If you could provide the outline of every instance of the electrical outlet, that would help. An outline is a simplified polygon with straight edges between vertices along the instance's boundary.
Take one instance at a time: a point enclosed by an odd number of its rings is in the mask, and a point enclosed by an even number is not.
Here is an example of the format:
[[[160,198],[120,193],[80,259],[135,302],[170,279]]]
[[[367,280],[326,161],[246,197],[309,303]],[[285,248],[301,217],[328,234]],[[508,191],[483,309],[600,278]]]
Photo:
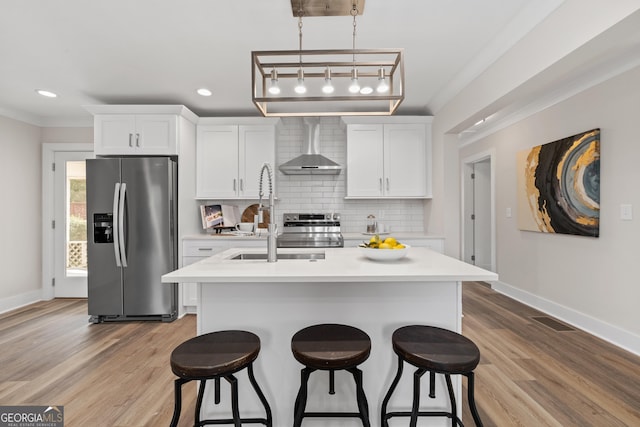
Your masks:
[[[507,218],[511,218],[512,216],[512,208],[508,207],[507,209],[506,207],[506,216]]]

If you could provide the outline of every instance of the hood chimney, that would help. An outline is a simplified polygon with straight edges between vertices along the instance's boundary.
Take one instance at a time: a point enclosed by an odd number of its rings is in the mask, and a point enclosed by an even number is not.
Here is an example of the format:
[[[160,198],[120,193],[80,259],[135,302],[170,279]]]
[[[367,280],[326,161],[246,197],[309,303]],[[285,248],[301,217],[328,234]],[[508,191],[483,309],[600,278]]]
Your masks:
[[[318,117],[304,117],[304,132],[301,155],[279,166],[279,169],[285,174],[295,174],[299,175],[308,174],[337,175],[342,170],[340,165],[324,156],[319,153],[319,138],[320,126]]]

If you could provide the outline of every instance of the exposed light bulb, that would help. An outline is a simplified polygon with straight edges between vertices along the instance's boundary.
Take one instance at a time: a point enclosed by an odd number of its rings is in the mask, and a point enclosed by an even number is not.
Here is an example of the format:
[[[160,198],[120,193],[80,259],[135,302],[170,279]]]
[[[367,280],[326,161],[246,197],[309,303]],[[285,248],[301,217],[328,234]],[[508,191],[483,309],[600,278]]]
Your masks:
[[[349,87],[349,92],[354,93],[354,94],[359,92],[360,90],[360,86],[358,81],[357,70],[354,68],[352,71],[351,83]]]
[[[298,71],[298,83],[294,89],[297,94],[302,94],[306,93],[307,90],[304,84],[304,74],[302,69],[300,68]]]
[[[389,91],[389,86],[386,80],[385,76],[385,72],[384,68],[380,67],[378,74],[378,78],[379,82],[377,87],[376,89],[378,93],[384,93]]]
[[[329,68],[327,67],[325,71],[325,83],[323,87],[322,88],[323,93],[328,94],[330,94],[334,92],[334,88],[331,81],[331,72]]]
[[[279,94],[280,92],[280,86],[279,88],[278,81],[277,72],[274,68],[271,73],[271,81],[270,86],[268,90],[270,94],[275,95]]]
[[[271,84],[268,90],[270,94],[275,95],[281,94],[280,93],[281,91],[277,80],[271,80]]]

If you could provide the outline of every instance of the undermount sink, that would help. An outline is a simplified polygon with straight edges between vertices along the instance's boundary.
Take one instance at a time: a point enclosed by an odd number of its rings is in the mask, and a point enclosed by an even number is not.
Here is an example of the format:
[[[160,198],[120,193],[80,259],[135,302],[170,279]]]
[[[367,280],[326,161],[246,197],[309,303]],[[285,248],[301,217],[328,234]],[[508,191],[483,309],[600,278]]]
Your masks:
[[[277,260],[312,260],[325,259],[325,252],[307,252],[305,253],[277,253]],[[242,253],[228,259],[235,260],[267,260],[267,253]]]

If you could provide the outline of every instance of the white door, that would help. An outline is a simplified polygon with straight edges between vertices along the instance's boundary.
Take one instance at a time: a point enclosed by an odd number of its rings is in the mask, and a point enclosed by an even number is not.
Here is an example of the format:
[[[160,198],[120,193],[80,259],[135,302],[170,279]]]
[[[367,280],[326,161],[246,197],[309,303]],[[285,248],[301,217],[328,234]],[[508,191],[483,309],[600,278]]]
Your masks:
[[[58,151],[54,153],[55,170],[54,175],[54,255],[54,297],[87,297],[87,264],[86,253],[87,233],[86,198],[85,159],[93,157],[93,152],[80,152]]]
[[[422,197],[426,195],[425,154],[425,126],[421,124],[384,125],[384,195],[392,197]]]
[[[275,169],[275,130],[273,126],[239,126],[239,192],[240,196],[252,198],[258,197],[259,191],[259,180],[263,164],[268,163]],[[272,191],[276,192],[275,186]],[[264,194],[269,194],[266,190]]]
[[[238,159],[239,155],[238,142],[238,126],[199,126],[197,130],[196,157],[196,196],[201,199],[210,198],[208,199],[237,198],[239,185],[238,180]]]
[[[382,196],[384,167],[383,162],[383,149],[384,137],[382,125],[349,125],[347,130],[348,134],[347,147],[347,196],[352,197],[378,197]]]
[[[475,220],[473,221],[474,227],[474,243],[475,265],[488,270],[492,270],[491,247],[491,235],[492,231],[491,220],[491,162],[489,158],[482,161],[474,163],[474,177],[473,181],[474,185],[474,210]]]

